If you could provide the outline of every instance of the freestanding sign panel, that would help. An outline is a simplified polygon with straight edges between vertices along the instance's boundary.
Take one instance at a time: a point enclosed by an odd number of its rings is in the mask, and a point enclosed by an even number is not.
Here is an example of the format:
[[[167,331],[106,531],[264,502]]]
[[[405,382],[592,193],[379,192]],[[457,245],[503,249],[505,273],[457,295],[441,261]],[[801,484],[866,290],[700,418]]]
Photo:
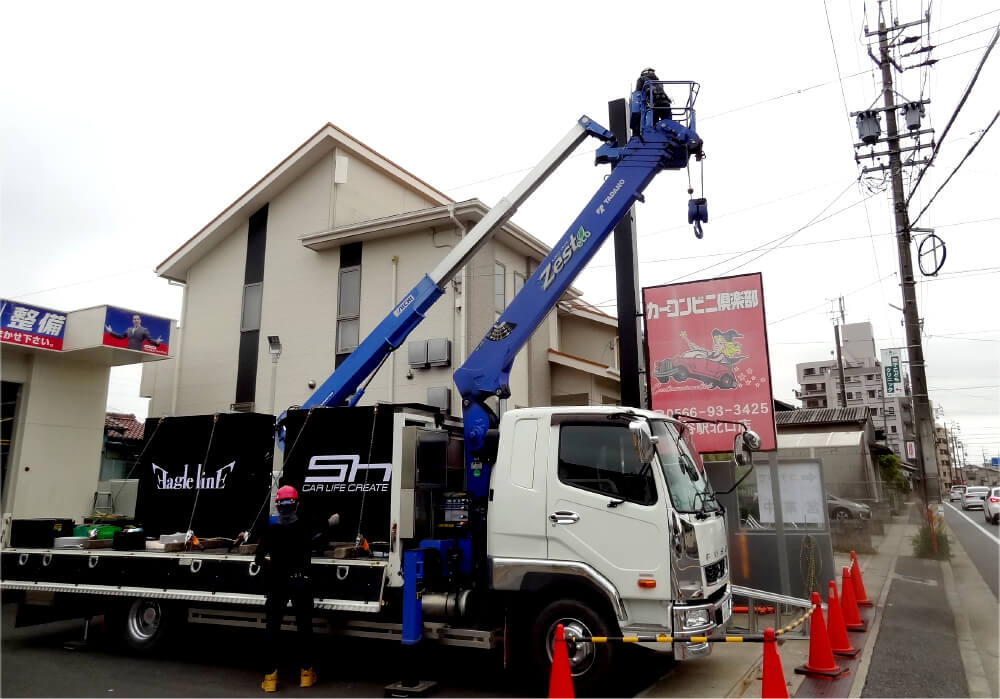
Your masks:
[[[0,342],[30,346],[53,350],[62,350],[66,318],[65,313],[0,298]]]
[[[166,356],[169,350],[170,325],[171,320],[147,315],[124,309],[108,306],[106,312],[103,345]]]
[[[135,518],[150,536],[186,531],[190,527],[201,538],[225,537],[234,538],[239,532],[252,528],[258,530],[267,524],[271,492],[274,417],[269,415],[250,413],[224,413],[215,415],[148,418],[145,425],[143,450],[133,476],[139,479]]]
[[[340,524],[330,535],[339,541],[353,541],[359,531],[369,542],[390,541],[390,510],[394,412],[387,408],[376,412],[373,406],[347,408],[343,407],[318,408],[311,410],[291,410],[287,412],[284,463],[281,483],[291,485],[300,492],[300,512],[318,529],[322,521],[335,512],[340,515]]]
[[[652,409],[669,414],[741,422],[758,433],[762,441],[761,450],[776,450],[775,429],[761,276],[754,274],[644,288],[645,336]],[[739,426],[731,424],[694,423],[692,427],[696,446],[701,453],[730,451]]]
[[[882,373],[884,385],[884,395],[887,397],[895,397],[903,394],[901,361],[899,351],[894,349],[886,349],[881,351],[882,367]]]

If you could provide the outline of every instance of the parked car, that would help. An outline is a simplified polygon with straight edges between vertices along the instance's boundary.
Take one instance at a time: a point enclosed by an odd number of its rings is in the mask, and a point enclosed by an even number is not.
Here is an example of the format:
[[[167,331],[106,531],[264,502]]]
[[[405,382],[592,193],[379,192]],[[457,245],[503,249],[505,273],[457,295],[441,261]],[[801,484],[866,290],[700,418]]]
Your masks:
[[[988,496],[990,492],[990,488],[985,486],[971,486],[966,489],[962,502],[962,509],[967,510],[984,507],[984,501]]]
[[[951,487],[949,495],[949,500],[953,502],[957,501],[961,503],[967,486],[961,485]]]
[[[827,498],[828,515],[831,520],[845,521],[852,519],[870,519],[872,515],[870,506],[866,504],[856,502],[835,496],[828,493]]]
[[[986,521],[995,524],[1000,524],[1000,487],[993,487],[984,501],[983,508]]]

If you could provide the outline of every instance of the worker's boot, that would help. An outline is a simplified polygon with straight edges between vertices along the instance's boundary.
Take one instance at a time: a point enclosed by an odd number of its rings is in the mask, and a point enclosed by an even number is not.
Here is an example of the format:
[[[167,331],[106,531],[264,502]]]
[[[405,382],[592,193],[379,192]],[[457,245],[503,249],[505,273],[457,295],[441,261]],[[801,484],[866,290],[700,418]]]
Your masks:
[[[300,676],[300,687],[306,688],[314,685],[316,681],[316,675],[312,667],[307,669],[301,669]]]
[[[277,686],[278,672],[276,668],[272,673],[266,674],[261,684],[262,690],[266,692],[273,692],[277,691]]]

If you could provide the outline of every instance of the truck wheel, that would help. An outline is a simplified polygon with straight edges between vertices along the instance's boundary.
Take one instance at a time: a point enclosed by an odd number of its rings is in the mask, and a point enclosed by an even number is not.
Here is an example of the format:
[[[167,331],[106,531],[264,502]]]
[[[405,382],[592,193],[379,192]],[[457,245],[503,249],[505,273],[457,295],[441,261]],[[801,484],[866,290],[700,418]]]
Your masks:
[[[112,624],[119,634],[123,644],[130,649],[142,653],[150,652],[161,646],[175,624],[177,610],[159,600],[138,598],[129,601],[112,612]]]
[[[597,612],[576,600],[555,600],[542,608],[532,624],[529,638],[531,659],[539,679],[548,678],[551,669],[553,643],[557,625],[562,624],[565,630],[580,636],[606,636],[615,633],[611,624]],[[617,647],[612,644],[581,643],[570,649],[569,662],[573,685],[577,693],[588,693],[599,689],[609,674],[617,653]]]

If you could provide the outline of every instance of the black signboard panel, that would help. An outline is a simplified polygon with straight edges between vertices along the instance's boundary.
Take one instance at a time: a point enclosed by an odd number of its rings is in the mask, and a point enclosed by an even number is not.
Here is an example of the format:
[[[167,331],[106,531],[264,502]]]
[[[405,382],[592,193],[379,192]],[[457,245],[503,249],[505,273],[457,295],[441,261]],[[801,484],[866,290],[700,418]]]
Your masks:
[[[146,440],[136,472],[139,480],[135,519],[144,527],[147,536],[187,531],[189,527],[201,538],[227,537],[232,538],[252,525],[262,511],[261,520],[266,521],[271,489],[272,454],[274,446],[273,416],[253,413],[225,413],[216,415],[188,416],[147,419],[145,429]]]
[[[288,411],[284,463],[281,484],[293,485],[300,493],[299,516],[306,517],[318,532],[327,517],[335,512],[340,514],[340,524],[329,532],[330,541],[354,542],[358,530],[369,542],[389,542],[390,503],[393,438],[393,411],[388,407],[366,406],[327,408]]]

